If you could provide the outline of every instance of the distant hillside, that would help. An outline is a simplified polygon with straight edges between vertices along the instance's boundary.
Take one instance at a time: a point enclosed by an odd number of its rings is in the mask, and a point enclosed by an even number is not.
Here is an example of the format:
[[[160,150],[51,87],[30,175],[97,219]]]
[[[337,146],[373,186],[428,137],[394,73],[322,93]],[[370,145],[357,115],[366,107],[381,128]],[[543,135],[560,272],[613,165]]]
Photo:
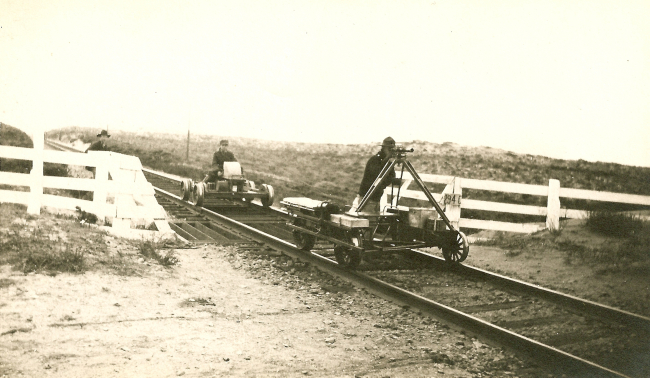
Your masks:
[[[31,139],[27,134],[20,130],[4,123],[0,123],[0,145],[22,147],[33,148],[33,143]],[[0,171],[6,171],[22,173],[30,172],[32,165],[31,161],[28,161],[12,159],[0,158]]]
[[[0,127],[0,145],[19,147],[32,148],[33,146],[33,142],[29,135],[18,129],[9,125],[2,123]],[[0,158],[0,171],[6,171],[20,173],[30,173],[32,166],[32,161],[10,159],[4,158]],[[43,170],[43,174],[47,176],[67,176],[67,168],[64,164],[44,163]],[[45,192],[49,192],[48,188]]]
[[[467,147],[449,143],[438,144],[416,140],[402,143],[405,147],[416,149],[409,157],[417,172],[521,183],[547,185],[550,178],[560,180],[562,187],[650,195],[650,168],[627,166],[621,164],[555,159],[536,155],[518,154],[488,147]],[[345,145],[279,142],[247,138],[228,137],[231,149],[244,168],[248,179],[270,183],[275,187],[279,198],[298,195],[322,199],[329,199],[343,204],[351,202],[357,190],[367,159],[379,150],[378,145],[370,144]],[[201,179],[210,166],[212,154],[218,147],[220,136],[191,135],[190,160],[186,162],[186,136],[182,135],[113,131],[109,143],[115,151],[139,156],[144,165],[194,179]],[[538,203],[545,206],[545,199],[522,195],[510,195],[466,190],[462,193],[464,198],[487,199],[516,203]],[[78,139],[86,143],[94,141],[99,130],[73,127],[49,132],[50,137],[59,138],[67,142]],[[593,205],[572,201],[570,208],[588,208]]]

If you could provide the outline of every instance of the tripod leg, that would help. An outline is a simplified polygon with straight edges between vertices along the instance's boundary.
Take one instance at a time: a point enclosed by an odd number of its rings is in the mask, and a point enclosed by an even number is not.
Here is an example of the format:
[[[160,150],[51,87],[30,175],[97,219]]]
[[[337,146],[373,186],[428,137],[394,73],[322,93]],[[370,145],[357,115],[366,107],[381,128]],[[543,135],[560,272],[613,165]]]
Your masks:
[[[425,195],[435,208],[445,223],[449,228],[451,230],[457,231],[452,225],[448,218],[440,206],[434,198],[409,161],[404,161],[406,168],[411,174],[414,179],[416,183],[424,193]]]
[[[390,171],[396,164],[396,161],[393,157],[389,162],[387,162],[378,176],[373,183],[368,191],[361,200],[358,207],[356,211],[361,212],[365,206],[369,199],[378,189],[380,184],[386,177]]]

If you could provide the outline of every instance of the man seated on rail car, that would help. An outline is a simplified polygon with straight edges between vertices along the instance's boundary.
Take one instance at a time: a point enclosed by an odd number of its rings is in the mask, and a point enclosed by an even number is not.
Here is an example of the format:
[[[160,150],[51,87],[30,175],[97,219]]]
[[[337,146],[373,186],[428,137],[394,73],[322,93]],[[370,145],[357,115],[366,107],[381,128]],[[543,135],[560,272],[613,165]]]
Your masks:
[[[381,150],[367,161],[363,176],[358,193],[352,205],[352,211],[356,211],[361,200],[369,190],[387,162],[393,156],[393,152],[395,148],[395,139],[388,137],[383,140],[381,146]],[[362,211],[369,213],[380,213],[380,200],[383,194],[385,188],[395,180],[395,174],[394,169],[391,169],[384,180],[378,185],[378,189],[369,199]]]
[[[111,151],[106,143],[106,139],[110,138],[110,134],[108,134],[107,130],[102,130],[97,136],[99,139],[93,143],[86,149],[85,153],[88,153],[88,151]],[[96,168],[94,167],[87,166],[85,169],[92,172],[94,179],[96,174]]]
[[[228,140],[221,140],[219,149],[213,154],[213,159],[212,164],[216,169],[209,172],[203,180],[203,182],[214,182],[219,177],[223,176],[223,168],[224,162],[237,162],[237,160],[232,152],[228,150],[229,143]]]

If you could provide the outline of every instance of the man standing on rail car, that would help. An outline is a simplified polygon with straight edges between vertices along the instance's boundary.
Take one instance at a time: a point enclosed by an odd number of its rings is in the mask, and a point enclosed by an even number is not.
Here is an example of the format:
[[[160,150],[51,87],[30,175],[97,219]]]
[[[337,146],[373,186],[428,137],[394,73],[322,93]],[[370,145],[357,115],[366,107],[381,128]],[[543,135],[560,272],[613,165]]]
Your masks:
[[[381,150],[370,158],[367,162],[364,173],[357,196],[353,202],[351,211],[355,211],[361,200],[367,193],[387,162],[392,157],[395,146],[395,140],[391,137],[386,137],[381,144]],[[380,209],[380,200],[383,194],[385,188],[395,180],[395,173],[393,168],[388,173],[385,180],[378,185],[378,190],[370,197],[363,210],[364,212],[373,213],[379,213]]]
[[[88,153],[88,151],[110,151],[109,147],[107,146],[106,141],[110,136],[106,130],[103,130],[96,136],[100,139],[93,143],[86,149],[85,153]],[[92,172],[94,179],[96,174],[96,168],[87,166],[85,169]]]
[[[228,140],[221,140],[219,149],[213,154],[213,158],[212,165],[216,167],[216,169],[209,172],[203,180],[203,182],[211,182],[216,181],[217,177],[223,174],[223,168],[224,162],[237,162],[237,160],[232,152],[228,150],[229,142]]]

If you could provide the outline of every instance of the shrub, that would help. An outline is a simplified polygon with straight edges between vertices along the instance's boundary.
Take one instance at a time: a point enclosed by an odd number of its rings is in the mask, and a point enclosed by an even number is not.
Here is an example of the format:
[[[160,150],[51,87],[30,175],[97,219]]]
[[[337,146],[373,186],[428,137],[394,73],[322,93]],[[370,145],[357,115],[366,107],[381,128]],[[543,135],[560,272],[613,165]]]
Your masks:
[[[43,173],[46,177],[47,176],[68,177],[68,169],[67,165],[64,164],[50,163],[45,162],[44,165],[43,169]]]
[[[82,272],[85,270],[84,263],[84,252],[78,249],[76,250],[66,250],[57,252],[51,251],[29,251],[23,261],[20,270],[24,273],[45,271],[54,272]]]
[[[621,238],[632,236],[641,232],[644,227],[644,223],[639,217],[626,213],[607,211],[592,211],[588,213],[588,217],[586,223],[587,228],[591,231],[605,236],[609,236]]]
[[[171,266],[177,264],[178,260],[175,256],[173,251],[170,251],[164,254],[160,251],[161,243],[156,242],[154,239],[147,239],[143,238],[137,242],[136,246],[140,254],[145,257],[153,259],[157,261],[164,266]]]
[[[632,235],[623,245],[621,249],[624,254],[635,260],[647,260],[650,256],[650,224],[647,222],[642,222],[642,227],[639,229],[634,231]]]
[[[24,273],[35,272],[82,272],[86,270],[83,250],[79,248],[72,248],[70,244],[58,244],[55,249],[50,239],[41,234],[38,230],[34,230],[34,232],[27,236],[16,233],[12,233],[3,236],[0,240],[0,263],[5,263],[12,264],[14,268]]]

